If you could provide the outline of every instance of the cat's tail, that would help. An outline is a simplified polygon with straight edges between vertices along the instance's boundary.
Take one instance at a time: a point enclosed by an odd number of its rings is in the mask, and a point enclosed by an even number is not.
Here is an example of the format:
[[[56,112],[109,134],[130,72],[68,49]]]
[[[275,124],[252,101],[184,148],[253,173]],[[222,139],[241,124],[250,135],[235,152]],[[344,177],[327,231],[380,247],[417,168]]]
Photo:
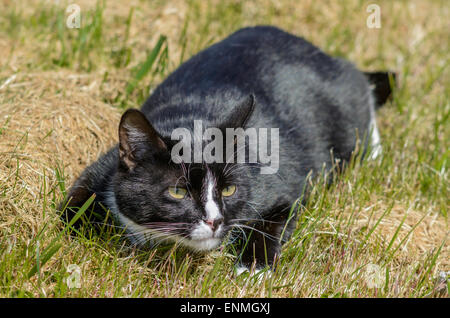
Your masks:
[[[385,104],[387,100],[391,97],[392,93],[392,88],[395,87],[396,77],[397,77],[395,73],[393,72],[376,71],[378,72],[364,72],[370,83],[373,87],[373,93],[375,100],[375,107],[379,108]]]

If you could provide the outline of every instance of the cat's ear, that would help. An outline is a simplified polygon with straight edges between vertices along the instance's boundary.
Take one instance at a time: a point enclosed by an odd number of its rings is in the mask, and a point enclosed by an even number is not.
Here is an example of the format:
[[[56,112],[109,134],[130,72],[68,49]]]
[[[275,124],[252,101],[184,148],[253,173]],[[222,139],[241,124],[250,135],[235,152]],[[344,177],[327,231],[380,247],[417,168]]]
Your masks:
[[[119,153],[120,159],[130,170],[134,168],[137,160],[139,156],[148,151],[160,151],[167,150],[167,147],[161,137],[153,127],[142,112],[136,109],[128,109],[122,116],[119,126]]]
[[[392,94],[392,90],[395,86],[397,77],[396,73],[392,72],[376,71],[378,72],[363,72],[369,81],[372,86],[373,94],[375,98],[375,104],[376,108],[378,108],[385,104]]]
[[[231,112],[226,119],[221,125],[222,129],[231,128],[244,128],[248,122],[254,110],[255,106],[255,95],[251,94],[243,100],[239,102]]]

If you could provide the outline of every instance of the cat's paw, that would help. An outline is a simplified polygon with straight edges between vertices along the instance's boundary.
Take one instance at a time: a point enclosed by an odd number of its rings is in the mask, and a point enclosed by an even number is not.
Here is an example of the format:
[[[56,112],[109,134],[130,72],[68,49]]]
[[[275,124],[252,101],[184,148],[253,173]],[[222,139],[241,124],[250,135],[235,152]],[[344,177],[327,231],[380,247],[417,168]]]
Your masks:
[[[374,114],[369,125],[369,128],[371,133],[370,137],[371,151],[369,155],[369,159],[371,160],[375,160],[381,157],[382,155],[382,150],[380,134],[378,129],[377,126],[376,120]]]
[[[237,265],[235,268],[236,277],[238,277],[242,275],[247,275],[248,273],[248,278],[254,278],[260,283],[266,279],[270,278],[272,276],[273,272],[270,267],[254,267],[250,268],[246,266],[242,265]]]
[[[375,160],[382,157],[383,152],[382,151],[382,146],[379,144],[375,144],[377,145],[374,145],[370,154],[369,155],[369,159],[371,160]]]
[[[249,268],[245,266],[241,265],[239,265],[235,267],[235,270],[236,276],[239,276],[244,273],[249,272],[250,272]]]

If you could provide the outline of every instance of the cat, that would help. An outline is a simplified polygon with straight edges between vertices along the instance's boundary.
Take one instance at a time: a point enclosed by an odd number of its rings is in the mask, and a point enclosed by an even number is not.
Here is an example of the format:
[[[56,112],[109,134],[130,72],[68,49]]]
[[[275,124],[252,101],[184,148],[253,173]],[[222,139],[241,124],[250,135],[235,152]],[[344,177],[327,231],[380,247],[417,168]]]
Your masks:
[[[347,163],[354,152],[358,139],[362,140],[364,156],[376,157],[381,155],[380,139],[375,118],[375,109],[385,103],[391,92],[392,73],[384,72],[364,73],[345,60],[331,57],[304,39],[271,26],[257,26],[240,29],[225,39],[203,50],[181,65],[158,86],[140,109],[129,109],[122,116],[118,129],[119,143],[84,171],[68,192],[68,200],[61,206],[80,207],[91,195],[96,194],[91,210],[99,222],[109,210],[116,225],[125,228],[131,243],[139,246],[154,245],[164,241],[173,241],[196,251],[210,251],[220,246],[225,239],[235,242],[240,251],[236,264],[243,268],[273,266],[279,257],[282,245],[289,239],[296,224],[296,209],[290,209],[302,195],[301,205],[307,198],[307,179],[309,175],[318,176],[322,171],[330,172],[337,163]],[[226,128],[278,128],[278,169],[273,173],[261,173],[263,163],[211,162],[175,162],[171,152],[177,142],[171,138],[173,130],[181,127],[194,131],[194,121],[201,121],[203,128],[216,127],[225,134]],[[67,208],[62,215],[67,222],[74,216],[76,209]],[[232,139],[234,156],[238,153],[236,139]],[[208,141],[199,138],[203,146]]]

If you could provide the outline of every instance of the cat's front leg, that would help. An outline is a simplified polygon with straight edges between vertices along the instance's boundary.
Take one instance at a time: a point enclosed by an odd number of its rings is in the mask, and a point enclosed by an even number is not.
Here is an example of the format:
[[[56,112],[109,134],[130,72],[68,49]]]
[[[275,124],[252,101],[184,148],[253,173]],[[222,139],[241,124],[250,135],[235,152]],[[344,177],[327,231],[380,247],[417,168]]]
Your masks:
[[[238,260],[237,269],[238,274],[242,273],[245,269],[259,271],[267,267],[273,270],[280,256],[282,244],[286,242],[291,235],[295,225],[295,216],[290,217],[285,215],[271,218],[263,221],[253,222],[249,222],[241,227],[245,234],[242,241],[240,255]]]

